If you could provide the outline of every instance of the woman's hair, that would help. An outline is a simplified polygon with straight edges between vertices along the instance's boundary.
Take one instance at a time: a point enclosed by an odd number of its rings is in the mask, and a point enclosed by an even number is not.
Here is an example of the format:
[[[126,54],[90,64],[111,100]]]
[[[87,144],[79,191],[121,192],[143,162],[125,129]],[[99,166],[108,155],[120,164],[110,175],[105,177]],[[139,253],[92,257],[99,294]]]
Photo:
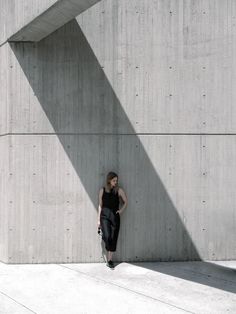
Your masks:
[[[106,189],[109,191],[111,191],[110,179],[111,180],[115,177],[117,177],[117,182],[118,180],[118,175],[114,172],[110,172],[107,174],[106,181]],[[117,184],[112,190],[112,191],[115,195],[118,191],[119,187],[118,181]]]

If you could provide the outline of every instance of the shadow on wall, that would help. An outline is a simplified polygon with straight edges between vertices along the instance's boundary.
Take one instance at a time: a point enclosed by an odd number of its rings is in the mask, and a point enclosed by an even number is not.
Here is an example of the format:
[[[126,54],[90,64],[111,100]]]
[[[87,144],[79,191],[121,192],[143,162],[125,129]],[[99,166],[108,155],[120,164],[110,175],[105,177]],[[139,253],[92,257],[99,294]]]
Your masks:
[[[196,248],[178,213],[171,200],[131,123],[90,46],[76,20],[72,20],[49,36],[37,43],[9,43],[31,86],[81,181],[95,208],[98,208],[98,193],[99,183],[103,184],[107,171],[113,170],[117,172],[128,197],[129,203],[127,210],[121,216],[121,227],[117,249],[117,256],[122,255],[120,260],[133,261],[157,260],[161,261],[182,260],[201,260]],[[152,136],[152,140],[159,137]],[[80,245],[79,242],[72,245]]]

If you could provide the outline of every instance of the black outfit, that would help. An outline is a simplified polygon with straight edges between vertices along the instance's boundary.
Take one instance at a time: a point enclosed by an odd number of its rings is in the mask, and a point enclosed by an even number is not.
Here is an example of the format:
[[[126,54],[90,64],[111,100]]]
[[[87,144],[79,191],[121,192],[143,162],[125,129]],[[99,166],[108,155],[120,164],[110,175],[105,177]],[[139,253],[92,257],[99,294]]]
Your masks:
[[[105,187],[103,187],[102,206],[102,208],[100,217],[100,221],[102,232],[102,239],[104,240],[106,249],[108,251],[116,251],[116,247],[120,226],[120,214],[115,212],[120,209],[119,208],[119,196],[118,192],[115,194],[112,189],[110,193],[105,191]]]

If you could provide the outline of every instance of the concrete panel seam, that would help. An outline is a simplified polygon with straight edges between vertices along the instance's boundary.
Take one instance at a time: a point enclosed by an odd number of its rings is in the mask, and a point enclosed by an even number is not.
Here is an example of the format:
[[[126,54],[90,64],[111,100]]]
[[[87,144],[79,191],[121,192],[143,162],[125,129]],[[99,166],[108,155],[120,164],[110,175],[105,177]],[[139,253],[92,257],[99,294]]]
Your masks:
[[[19,305],[23,307],[29,311],[35,314],[38,314],[23,304],[19,302],[5,293],[1,291],[0,292],[1,294],[10,299]]]
[[[0,137],[8,136],[13,135],[57,135],[118,135],[116,136],[125,135],[197,135],[195,136],[204,135],[222,135],[227,136],[231,135],[235,137],[236,133],[145,133],[141,132],[133,133],[97,133],[93,132],[89,133],[85,133],[67,132],[61,132],[63,133],[57,132],[59,133],[8,133],[0,134]]]

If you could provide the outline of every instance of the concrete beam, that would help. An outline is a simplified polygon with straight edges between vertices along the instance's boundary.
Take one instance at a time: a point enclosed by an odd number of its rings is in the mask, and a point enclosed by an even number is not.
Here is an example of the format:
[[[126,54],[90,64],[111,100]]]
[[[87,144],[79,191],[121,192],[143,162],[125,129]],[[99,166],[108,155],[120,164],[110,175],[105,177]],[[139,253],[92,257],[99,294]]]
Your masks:
[[[77,16],[101,0],[58,0],[51,6],[15,33],[8,38],[8,41],[31,41],[35,42],[39,41],[63,25]]]

